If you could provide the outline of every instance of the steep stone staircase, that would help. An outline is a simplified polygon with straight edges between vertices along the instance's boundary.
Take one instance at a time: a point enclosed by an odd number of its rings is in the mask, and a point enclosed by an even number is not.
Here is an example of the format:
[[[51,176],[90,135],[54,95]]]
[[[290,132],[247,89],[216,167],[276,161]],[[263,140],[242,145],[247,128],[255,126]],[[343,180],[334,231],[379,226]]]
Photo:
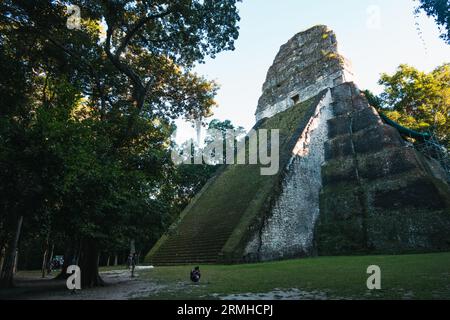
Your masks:
[[[239,215],[228,216],[226,224],[218,215],[214,216],[214,213],[208,216],[200,213],[188,215],[180,226],[161,246],[154,256],[149,261],[156,265],[165,265],[195,263],[203,264],[214,263],[217,261],[219,253],[231,234],[236,225],[236,221],[239,219]]]
[[[175,222],[167,233],[158,242],[149,253],[146,258],[146,262],[156,265],[201,264],[236,261],[240,259],[243,248],[235,249],[243,243],[241,239],[245,238],[247,232],[254,227],[253,219],[259,219],[261,214],[267,208],[270,197],[274,194],[284,167],[291,158],[293,146],[312,115],[319,100],[324,95],[322,93],[316,97],[292,107],[286,111],[260,121],[255,127],[280,130],[280,169],[276,175],[270,176],[261,175],[260,165],[229,165],[220,170],[208,183],[184,211],[181,215],[179,221]]]
[[[234,165],[226,168],[207,184],[185,211],[179,222],[173,225],[165,237],[148,255],[147,261],[155,265],[171,265],[199,263],[205,264],[218,262],[223,247],[232,235],[249,205],[265,183],[270,183],[271,177],[260,177],[259,172],[259,166],[251,165]]]

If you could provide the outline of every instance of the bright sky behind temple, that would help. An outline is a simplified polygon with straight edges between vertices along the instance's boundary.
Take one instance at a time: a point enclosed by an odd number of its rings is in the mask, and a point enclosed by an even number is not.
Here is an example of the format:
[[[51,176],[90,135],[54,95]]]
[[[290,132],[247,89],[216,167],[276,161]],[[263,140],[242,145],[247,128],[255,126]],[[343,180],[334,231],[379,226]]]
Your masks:
[[[382,72],[393,73],[399,64],[406,63],[424,71],[430,71],[439,65],[450,60],[450,47],[439,36],[438,28],[433,19],[422,14],[416,19],[413,12],[416,1],[408,0],[267,0],[245,0],[237,6],[241,17],[239,39],[235,42],[236,51],[227,51],[220,54],[214,59],[208,59],[205,64],[198,66],[195,71],[209,79],[218,82],[221,87],[216,98],[219,107],[214,109],[214,118],[231,120],[234,125],[241,126],[248,130],[255,124],[254,115],[266,73],[281,46],[297,33],[318,24],[328,25],[337,35],[339,52],[352,62],[357,84],[361,89],[369,89],[378,94],[382,88],[377,84]],[[194,130],[187,124],[178,121],[177,142],[181,142],[188,136],[195,136]],[[415,28],[418,21],[421,34]]]

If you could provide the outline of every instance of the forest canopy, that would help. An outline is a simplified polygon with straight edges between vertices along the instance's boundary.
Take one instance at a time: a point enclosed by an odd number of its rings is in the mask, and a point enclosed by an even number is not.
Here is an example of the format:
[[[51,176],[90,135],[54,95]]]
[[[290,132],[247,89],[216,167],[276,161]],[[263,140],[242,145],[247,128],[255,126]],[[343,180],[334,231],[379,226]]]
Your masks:
[[[13,278],[13,268],[19,244],[43,248],[45,265],[53,245],[64,253],[66,263],[76,259],[83,270],[83,287],[103,284],[97,272],[100,254],[114,255],[127,249],[132,241],[137,251],[146,250],[158,237],[173,217],[211,173],[200,168],[194,170],[174,168],[170,161],[171,135],[175,128],[173,119],[184,118],[189,120],[211,116],[215,103],[214,98],[218,85],[193,72],[192,68],[207,57],[214,57],[220,52],[234,49],[234,42],[237,38],[239,17],[235,0],[172,0],[142,1],[111,0],[49,1],[8,0],[0,2],[0,94],[2,101],[0,112],[0,252],[4,252],[0,286],[11,286]],[[193,175],[199,179],[186,180]]]

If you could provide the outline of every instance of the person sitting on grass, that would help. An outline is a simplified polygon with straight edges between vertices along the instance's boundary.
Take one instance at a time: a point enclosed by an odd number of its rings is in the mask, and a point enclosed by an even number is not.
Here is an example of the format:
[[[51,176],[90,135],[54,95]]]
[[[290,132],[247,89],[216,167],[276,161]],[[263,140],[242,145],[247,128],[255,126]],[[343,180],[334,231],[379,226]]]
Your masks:
[[[197,283],[201,280],[200,279],[201,275],[200,270],[198,266],[197,266],[191,271],[190,276],[190,278],[192,282]]]

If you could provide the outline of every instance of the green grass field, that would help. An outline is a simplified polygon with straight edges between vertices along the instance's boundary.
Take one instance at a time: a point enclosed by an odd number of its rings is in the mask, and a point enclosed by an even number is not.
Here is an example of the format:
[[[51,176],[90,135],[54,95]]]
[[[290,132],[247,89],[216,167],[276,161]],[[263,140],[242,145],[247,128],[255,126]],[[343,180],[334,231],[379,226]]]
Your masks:
[[[285,290],[298,289],[308,292],[318,292],[325,293],[328,299],[450,299],[450,253],[436,253],[430,254],[375,256],[323,257],[254,264],[224,266],[220,265],[207,265],[201,266],[202,280],[200,285],[189,284],[188,279],[191,266],[158,267],[153,269],[140,272],[140,277],[167,288],[147,297],[151,299],[212,299],[233,294],[251,293],[255,294],[269,292],[275,289]],[[369,276],[366,272],[369,265],[378,265],[381,269],[381,290],[367,290],[366,281]]]

